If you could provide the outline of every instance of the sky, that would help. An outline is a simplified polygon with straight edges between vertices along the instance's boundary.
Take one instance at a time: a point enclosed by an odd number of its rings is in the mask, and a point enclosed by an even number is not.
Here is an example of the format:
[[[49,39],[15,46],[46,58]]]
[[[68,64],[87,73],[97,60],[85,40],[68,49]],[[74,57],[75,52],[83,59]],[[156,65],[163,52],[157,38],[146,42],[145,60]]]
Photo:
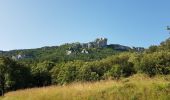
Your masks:
[[[120,44],[128,46],[144,47],[146,48],[152,45],[157,45],[161,42],[168,38],[170,35],[166,29],[166,25],[170,25],[170,0],[0,0],[0,50],[26,49],[43,47],[44,46],[53,46],[60,45],[65,43],[80,42],[82,43],[92,41],[96,38],[104,37],[108,39],[108,44]]]

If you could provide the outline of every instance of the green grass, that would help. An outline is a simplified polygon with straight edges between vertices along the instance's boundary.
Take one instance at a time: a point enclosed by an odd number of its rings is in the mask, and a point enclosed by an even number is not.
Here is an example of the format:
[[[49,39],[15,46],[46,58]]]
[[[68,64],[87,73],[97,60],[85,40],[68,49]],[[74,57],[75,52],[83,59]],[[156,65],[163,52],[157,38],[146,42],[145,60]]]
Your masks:
[[[22,90],[15,91],[4,94],[6,95],[2,98],[0,98],[0,100],[170,100],[170,76],[158,76],[151,78],[150,78],[145,75],[141,74],[137,74],[128,78],[123,78],[118,81],[114,80],[110,80],[97,82],[91,83],[73,83],[68,85],[62,86],[52,86],[39,88],[35,88]]]

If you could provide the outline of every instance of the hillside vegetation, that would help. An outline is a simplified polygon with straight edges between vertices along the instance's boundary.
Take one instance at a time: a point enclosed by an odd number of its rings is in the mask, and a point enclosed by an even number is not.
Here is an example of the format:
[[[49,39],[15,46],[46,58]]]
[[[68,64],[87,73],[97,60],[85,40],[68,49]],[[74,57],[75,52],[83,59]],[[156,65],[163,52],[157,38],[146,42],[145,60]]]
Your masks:
[[[170,76],[156,76],[151,78],[146,75],[142,74],[138,74],[132,76],[128,78],[123,78],[119,80],[108,80],[96,82],[76,83],[74,83],[62,86],[53,86],[38,88],[29,89],[21,90],[16,91],[7,93],[3,98],[0,99],[5,100],[169,100],[170,98]]]
[[[65,54],[65,56],[60,55],[59,60],[49,59],[44,59],[44,60],[40,57],[41,60],[37,60],[33,58],[17,59],[12,59],[6,56],[1,56],[0,59],[0,95],[4,95],[6,93],[20,89],[39,87],[54,85],[67,85],[71,83],[88,82],[92,82],[110,80],[115,80],[119,81],[122,78],[127,78],[133,75],[138,74],[145,74],[151,78],[158,75],[163,75],[165,76],[170,74],[170,39],[166,40],[157,46],[151,46],[143,52],[138,52],[135,50],[130,49],[129,51],[118,51],[112,48],[108,47],[99,48],[95,47],[86,49],[89,53],[84,53],[80,52],[82,48],[78,48],[73,45],[68,49],[73,51],[69,54]],[[58,50],[55,55],[64,53],[65,51],[64,49]],[[37,51],[36,54],[38,53],[41,55],[45,54],[47,57],[48,55],[47,51],[43,52],[45,53]],[[49,52],[49,58],[51,58],[50,54],[52,54],[55,52]],[[61,48],[66,48],[65,46],[69,46],[66,44]],[[163,80],[161,84],[165,84]],[[135,85],[139,87],[136,83]],[[36,52],[31,52],[34,53]],[[153,92],[155,91],[150,91]]]
[[[68,43],[58,46],[48,46],[40,48],[32,49],[10,50],[12,51],[0,51],[0,55],[3,56],[11,58],[14,60],[17,60],[18,62],[27,63],[27,64],[41,62],[48,60],[55,62],[55,63],[64,62],[76,60],[91,61],[99,60],[105,58],[110,55],[112,55],[125,51],[134,50],[129,47],[120,45],[114,44],[107,45],[103,47],[94,46],[90,47],[87,47],[81,46],[85,43],[81,43],[77,42],[75,43]],[[86,44],[87,46],[88,44],[88,43]],[[70,52],[69,54],[67,53]],[[88,42],[90,43],[92,42]]]

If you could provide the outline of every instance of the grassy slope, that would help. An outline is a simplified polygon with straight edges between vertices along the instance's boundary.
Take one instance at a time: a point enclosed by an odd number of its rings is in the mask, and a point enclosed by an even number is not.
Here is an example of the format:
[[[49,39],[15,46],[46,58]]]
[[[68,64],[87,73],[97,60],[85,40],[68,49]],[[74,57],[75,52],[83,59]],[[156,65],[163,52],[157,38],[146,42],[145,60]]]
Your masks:
[[[112,80],[96,82],[94,83],[75,83],[64,86],[54,86],[39,88],[37,88],[22,90],[7,93],[4,98],[1,99],[4,100],[170,100],[170,76],[157,76],[153,78],[148,78],[148,77],[144,75],[139,74],[131,77],[122,79],[118,81],[112,81]]]

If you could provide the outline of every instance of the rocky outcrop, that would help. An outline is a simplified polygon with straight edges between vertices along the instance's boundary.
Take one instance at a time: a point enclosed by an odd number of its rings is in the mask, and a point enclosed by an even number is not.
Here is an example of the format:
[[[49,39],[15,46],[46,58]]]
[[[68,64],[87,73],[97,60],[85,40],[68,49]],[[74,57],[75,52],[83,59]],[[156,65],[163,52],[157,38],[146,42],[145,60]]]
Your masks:
[[[132,49],[130,47],[117,44],[112,44],[108,45],[108,47],[113,49],[115,50],[128,51]]]
[[[17,60],[22,59],[27,57],[25,55],[17,54],[19,55],[13,56],[12,57],[13,60]]]

